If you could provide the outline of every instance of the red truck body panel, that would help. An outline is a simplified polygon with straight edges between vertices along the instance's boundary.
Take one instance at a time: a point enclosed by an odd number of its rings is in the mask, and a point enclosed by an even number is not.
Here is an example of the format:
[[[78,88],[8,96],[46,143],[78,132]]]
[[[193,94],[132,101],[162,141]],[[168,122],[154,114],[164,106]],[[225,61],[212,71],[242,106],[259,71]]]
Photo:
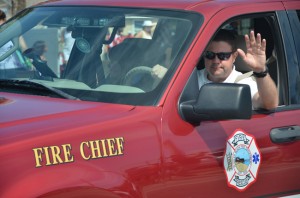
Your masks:
[[[197,127],[183,120],[178,111],[178,100],[190,75],[214,32],[230,17],[256,12],[284,10],[284,4],[280,1],[202,1],[196,0],[186,1],[156,0],[138,1],[92,1],[67,0],[63,1],[52,1],[38,6],[60,6],[69,5],[84,6],[88,5],[183,10],[201,13],[204,17],[204,22],[167,87],[157,106],[137,106],[68,100],[29,95],[0,92],[0,96],[8,100],[0,104],[0,176],[0,197],[96,197],[169,197],[252,197],[262,195],[272,196],[274,192],[283,192],[283,196],[300,192],[300,162],[299,141],[282,144],[276,144],[271,141],[269,133],[273,128],[300,125],[299,114],[300,110],[280,111],[267,114],[254,114],[250,120],[204,121]],[[227,138],[239,128],[253,135],[260,150],[262,159],[257,180],[245,191],[239,192],[227,185],[223,162]],[[287,9],[299,7],[299,1],[293,1],[289,4],[284,3]]]

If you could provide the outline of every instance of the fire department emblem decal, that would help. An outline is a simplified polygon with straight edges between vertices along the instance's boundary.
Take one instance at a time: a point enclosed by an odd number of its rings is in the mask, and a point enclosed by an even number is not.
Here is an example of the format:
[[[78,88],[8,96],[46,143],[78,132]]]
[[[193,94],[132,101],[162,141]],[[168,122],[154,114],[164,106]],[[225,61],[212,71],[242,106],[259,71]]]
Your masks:
[[[232,187],[238,190],[238,191],[242,191],[246,190],[249,186],[257,180],[257,175],[261,161],[261,155],[256,144],[255,138],[242,130],[238,129],[231,135],[227,141],[226,150],[224,157],[224,166],[227,179],[228,186]]]

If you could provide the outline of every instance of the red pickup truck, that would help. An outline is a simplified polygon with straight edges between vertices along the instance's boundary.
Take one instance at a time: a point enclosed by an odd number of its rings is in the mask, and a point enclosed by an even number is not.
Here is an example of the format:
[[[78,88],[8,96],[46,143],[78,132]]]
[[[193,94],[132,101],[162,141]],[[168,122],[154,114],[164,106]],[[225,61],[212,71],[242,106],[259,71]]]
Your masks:
[[[300,0],[241,0],[223,1],[191,0],[179,1],[161,0],[129,1],[107,0],[53,0],[23,10],[0,27],[0,197],[6,198],[29,197],[229,197],[300,197],[300,73]],[[236,36],[239,49],[245,47],[244,36],[253,30],[261,35],[267,42],[266,53],[268,73],[276,84],[279,97],[279,106],[271,110],[252,108],[249,85],[237,83],[208,83],[199,90],[197,72],[203,68],[203,53],[219,29],[231,30]],[[248,70],[241,58],[237,58],[235,64],[237,70],[245,74]],[[162,66],[160,78],[153,75],[153,67]],[[24,60],[23,67],[18,67],[17,60]]]

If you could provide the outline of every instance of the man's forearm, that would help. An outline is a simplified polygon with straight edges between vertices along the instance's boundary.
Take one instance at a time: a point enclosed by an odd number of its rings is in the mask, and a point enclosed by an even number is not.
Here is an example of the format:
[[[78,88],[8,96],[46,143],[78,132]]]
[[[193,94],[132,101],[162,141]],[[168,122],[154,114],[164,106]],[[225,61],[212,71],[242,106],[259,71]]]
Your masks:
[[[279,101],[278,92],[276,86],[269,74],[266,74],[268,75],[262,78],[256,78],[258,90],[258,93],[259,95],[257,99],[259,104],[258,106],[265,109],[269,109],[268,110],[276,108],[278,105],[278,99]]]

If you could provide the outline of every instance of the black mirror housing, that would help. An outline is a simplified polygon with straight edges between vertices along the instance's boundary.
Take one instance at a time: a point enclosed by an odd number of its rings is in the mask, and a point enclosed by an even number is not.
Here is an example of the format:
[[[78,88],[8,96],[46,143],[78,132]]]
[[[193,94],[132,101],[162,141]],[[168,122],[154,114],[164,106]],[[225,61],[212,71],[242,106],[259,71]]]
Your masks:
[[[249,85],[242,84],[228,83],[210,83],[203,86],[200,90],[197,100],[193,100],[187,101],[180,103],[179,107],[181,116],[187,121],[193,124],[198,124],[202,121],[207,120],[217,120],[240,119],[250,119],[252,114],[252,103],[250,89]]]

